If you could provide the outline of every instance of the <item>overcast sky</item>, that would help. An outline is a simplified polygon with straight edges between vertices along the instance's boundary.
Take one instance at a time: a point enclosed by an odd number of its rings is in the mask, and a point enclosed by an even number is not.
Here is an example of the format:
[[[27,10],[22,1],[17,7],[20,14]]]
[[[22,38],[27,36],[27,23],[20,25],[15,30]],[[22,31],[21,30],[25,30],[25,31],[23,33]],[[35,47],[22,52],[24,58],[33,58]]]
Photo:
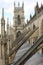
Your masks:
[[[32,14],[34,14],[34,9],[37,2],[39,3],[39,6],[41,6],[41,2],[43,5],[43,0],[0,0],[0,20],[1,18],[2,8],[4,8],[5,12],[5,21],[8,17],[9,19],[9,20],[12,24],[13,20],[13,15],[14,11],[13,13],[14,9],[14,1],[16,4],[16,6],[18,6],[18,2],[20,2],[20,6],[22,6],[22,2],[24,2],[24,9],[25,13],[24,11],[25,19],[29,19],[30,14],[34,15]]]

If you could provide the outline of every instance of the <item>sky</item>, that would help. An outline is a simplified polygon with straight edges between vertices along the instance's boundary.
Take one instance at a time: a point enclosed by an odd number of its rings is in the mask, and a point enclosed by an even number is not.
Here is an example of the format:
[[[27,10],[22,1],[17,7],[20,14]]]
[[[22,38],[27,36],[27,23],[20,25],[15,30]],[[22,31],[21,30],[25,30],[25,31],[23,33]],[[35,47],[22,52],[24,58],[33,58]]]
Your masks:
[[[39,4],[39,8],[41,6],[41,2],[43,5],[43,0],[0,0],[0,24],[1,22],[2,10],[3,7],[4,9],[4,15],[6,23],[5,21],[6,24],[7,22],[7,18],[9,18],[9,25],[10,23],[13,24],[13,20],[14,12],[14,1],[17,7],[18,5],[18,1],[20,4],[20,6],[22,6],[22,2],[24,2],[24,10],[25,22],[28,18],[29,21],[30,13],[33,17],[35,11],[34,11],[37,1]]]

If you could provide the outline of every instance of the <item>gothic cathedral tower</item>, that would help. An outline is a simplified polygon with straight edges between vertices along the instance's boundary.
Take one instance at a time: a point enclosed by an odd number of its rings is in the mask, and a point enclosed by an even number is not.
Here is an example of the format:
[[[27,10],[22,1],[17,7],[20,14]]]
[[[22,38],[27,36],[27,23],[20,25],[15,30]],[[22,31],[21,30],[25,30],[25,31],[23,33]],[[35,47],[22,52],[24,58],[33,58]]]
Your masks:
[[[22,3],[22,7],[19,6],[19,2],[18,5],[18,7],[15,6],[15,2],[14,5],[14,24],[13,22],[14,30],[14,38],[18,38],[19,36],[23,31],[25,24],[24,11],[24,3]]]

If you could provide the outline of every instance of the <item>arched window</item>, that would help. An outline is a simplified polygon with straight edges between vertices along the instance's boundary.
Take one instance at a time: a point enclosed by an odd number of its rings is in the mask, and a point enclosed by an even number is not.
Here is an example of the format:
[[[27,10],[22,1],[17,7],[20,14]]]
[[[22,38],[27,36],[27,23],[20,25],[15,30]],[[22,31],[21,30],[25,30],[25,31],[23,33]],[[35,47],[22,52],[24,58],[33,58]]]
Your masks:
[[[19,26],[21,23],[20,15],[19,14],[17,19],[18,21]]]
[[[33,23],[33,31],[35,29],[35,25]]]
[[[17,39],[21,34],[21,32],[19,30],[16,35]]]

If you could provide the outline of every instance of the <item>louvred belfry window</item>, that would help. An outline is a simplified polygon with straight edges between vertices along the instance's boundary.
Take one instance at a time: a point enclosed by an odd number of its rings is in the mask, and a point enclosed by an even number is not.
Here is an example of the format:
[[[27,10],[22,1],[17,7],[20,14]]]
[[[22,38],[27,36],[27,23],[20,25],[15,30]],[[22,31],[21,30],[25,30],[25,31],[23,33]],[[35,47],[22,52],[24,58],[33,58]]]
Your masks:
[[[21,23],[20,15],[18,15],[18,25],[22,24]]]

